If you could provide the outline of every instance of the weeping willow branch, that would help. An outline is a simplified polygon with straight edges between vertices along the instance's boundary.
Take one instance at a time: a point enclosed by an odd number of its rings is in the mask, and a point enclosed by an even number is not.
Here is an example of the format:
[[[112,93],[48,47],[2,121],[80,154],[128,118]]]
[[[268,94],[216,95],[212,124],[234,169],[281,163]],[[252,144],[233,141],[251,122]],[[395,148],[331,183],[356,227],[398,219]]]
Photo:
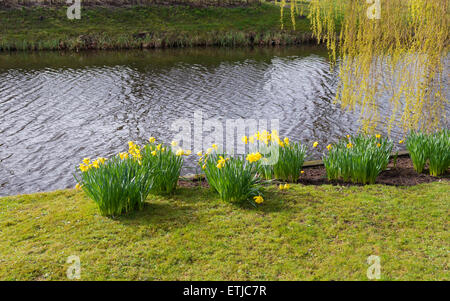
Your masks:
[[[448,0],[310,0],[309,17],[314,34],[319,41],[324,42],[329,50],[331,60],[336,63],[339,70],[340,84],[335,98],[344,108],[361,111],[362,129],[367,132],[374,131],[382,120],[386,122],[389,132],[394,125],[401,127],[405,132],[412,129],[430,131],[446,124],[445,105],[448,101],[444,92],[444,61],[448,57],[449,27]],[[381,106],[390,108],[392,112],[391,116],[379,116],[378,110]]]

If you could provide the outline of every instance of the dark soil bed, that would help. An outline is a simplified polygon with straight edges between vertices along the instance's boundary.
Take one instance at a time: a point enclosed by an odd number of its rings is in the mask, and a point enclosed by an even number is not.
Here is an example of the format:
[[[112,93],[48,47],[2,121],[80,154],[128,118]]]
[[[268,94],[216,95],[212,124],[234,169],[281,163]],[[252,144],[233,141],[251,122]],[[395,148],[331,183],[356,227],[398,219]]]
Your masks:
[[[382,172],[378,177],[375,184],[381,184],[395,186],[411,186],[423,183],[428,183],[438,181],[450,181],[450,174],[448,173],[440,177],[434,177],[430,176],[426,168],[422,174],[418,174],[414,169],[410,157],[404,156],[402,157],[398,157],[396,167],[394,167],[393,160],[389,163],[387,170]],[[299,179],[298,183],[306,185],[321,185],[325,184],[340,185],[359,185],[342,181],[329,181],[327,180],[325,167],[323,166],[305,167],[304,172]],[[179,180],[179,187],[194,187],[199,186],[210,187],[204,178],[200,178],[195,180]]]
[[[207,188],[209,188],[209,186],[205,178],[203,177],[199,177],[198,179],[192,180],[179,180],[178,185],[180,187],[196,187],[201,186]]]

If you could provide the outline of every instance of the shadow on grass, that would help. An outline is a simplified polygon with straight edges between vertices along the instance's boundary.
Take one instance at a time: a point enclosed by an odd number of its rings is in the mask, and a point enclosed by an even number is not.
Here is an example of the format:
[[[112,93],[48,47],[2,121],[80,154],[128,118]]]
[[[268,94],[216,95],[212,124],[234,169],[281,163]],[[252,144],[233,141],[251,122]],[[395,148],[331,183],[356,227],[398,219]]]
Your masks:
[[[190,223],[197,223],[197,217],[196,212],[203,210],[204,207],[217,208],[230,206],[234,208],[233,210],[244,210],[262,214],[287,210],[289,205],[273,191],[268,190],[264,194],[266,201],[262,204],[255,207],[248,202],[245,202],[240,204],[221,201],[217,193],[208,188],[197,187],[193,188],[178,188],[173,194],[167,195],[156,195],[150,196],[142,210],[132,212],[114,219],[125,225],[130,226],[147,226],[151,227],[156,226],[159,228],[173,228],[182,227]]]
[[[219,194],[210,187],[204,188],[196,187],[195,193],[188,197],[187,202],[196,202],[202,199],[207,200],[214,200],[213,202],[209,202],[207,206],[211,206],[215,207],[225,205],[231,206],[237,210],[242,210],[253,211],[258,213],[262,213],[277,212],[282,211],[286,209],[286,205],[273,190],[265,190],[263,195],[265,200],[262,204],[258,204],[255,206],[249,202],[235,203],[237,202],[228,202],[221,200]],[[186,191],[190,191],[187,188]]]
[[[284,211],[289,210],[290,206],[288,202],[284,199],[283,198],[284,196],[278,192],[271,189],[270,190],[266,189],[264,193],[265,199],[265,201],[257,210],[263,213],[269,213],[280,212]]]
[[[127,226],[157,226],[161,228],[170,227],[170,228],[183,226],[196,220],[195,211],[192,206],[184,205],[178,205],[171,202],[169,203],[164,203],[160,202],[154,203],[150,201],[147,201],[142,210],[132,212],[128,214],[116,218],[116,220]]]

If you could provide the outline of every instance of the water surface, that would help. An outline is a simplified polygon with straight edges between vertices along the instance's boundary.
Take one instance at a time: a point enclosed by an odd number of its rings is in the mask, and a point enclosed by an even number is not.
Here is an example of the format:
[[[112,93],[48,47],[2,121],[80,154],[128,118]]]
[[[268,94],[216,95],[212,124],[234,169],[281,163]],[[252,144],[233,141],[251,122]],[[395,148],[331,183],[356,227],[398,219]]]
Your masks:
[[[280,134],[309,144],[317,140],[324,146],[344,135],[355,133],[358,128],[358,114],[346,112],[332,103],[337,83],[336,74],[331,71],[325,50],[319,48],[297,47],[293,48],[235,49],[182,49],[142,51],[63,53],[50,52],[1,54],[0,62],[0,195],[20,194],[74,187],[72,172],[83,157],[109,156],[125,149],[129,139],[142,143],[151,135],[170,143],[175,133],[170,131],[171,124],[180,117],[192,120],[194,111],[204,111],[204,118],[217,118],[221,120],[243,118],[266,119],[280,119]],[[188,160],[183,173],[196,172],[195,156],[194,156]],[[401,137],[401,133],[393,129],[392,138]],[[323,148],[314,152],[313,157],[318,158]]]

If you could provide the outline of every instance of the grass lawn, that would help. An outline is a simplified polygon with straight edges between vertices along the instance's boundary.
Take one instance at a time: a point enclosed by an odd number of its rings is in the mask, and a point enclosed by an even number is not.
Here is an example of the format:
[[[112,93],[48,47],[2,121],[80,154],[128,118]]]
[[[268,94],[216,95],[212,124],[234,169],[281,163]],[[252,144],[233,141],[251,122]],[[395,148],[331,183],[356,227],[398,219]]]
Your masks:
[[[100,216],[95,204],[80,191],[70,190],[4,198],[0,198],[0,280],[66,280],[67,256],[76,255],[81,258],[81,280],[335,280],[367,280],[367,257],[371,255],[381,256],[381,280],[449,280],[448,264],[449,260],[449,181],[409,187],[397,187],[377,185],[358,187],[292,185],[289,191],[281,193],[272,186],[266,190],[266,202],[257,209],[240,207],[219,201],[216,194],[205,188],[181,188],[172,197],[149,197],[145,210],[115,219]]]
[[[40,8],[5,10],[0,10],[0,48],[4,50],[13,49],[21,50],[32,49],[70,49],[95,48],[99,49],[118,48],[138,48],[145,44],[149,47],[212,45],[234,46],[250,44],[249,35],[252,35],[252,44],[285,43],[291,43],[300,32],[310,32],[309,20],[305,18],[296,20],[296,30],[293,31],[289,8],[284,11],[284,22],[285,30],[281,32],[280,13],[280,7],[270,4],[263,4],[249,7],[234,7],[230,8],[218,7],[199,8],[183,6],[149,6],[121,8],[83,8],[80,20],[69,20],[66,15],[66,8]],[[148,33],[148,36],[135,38],[138,33]]]

